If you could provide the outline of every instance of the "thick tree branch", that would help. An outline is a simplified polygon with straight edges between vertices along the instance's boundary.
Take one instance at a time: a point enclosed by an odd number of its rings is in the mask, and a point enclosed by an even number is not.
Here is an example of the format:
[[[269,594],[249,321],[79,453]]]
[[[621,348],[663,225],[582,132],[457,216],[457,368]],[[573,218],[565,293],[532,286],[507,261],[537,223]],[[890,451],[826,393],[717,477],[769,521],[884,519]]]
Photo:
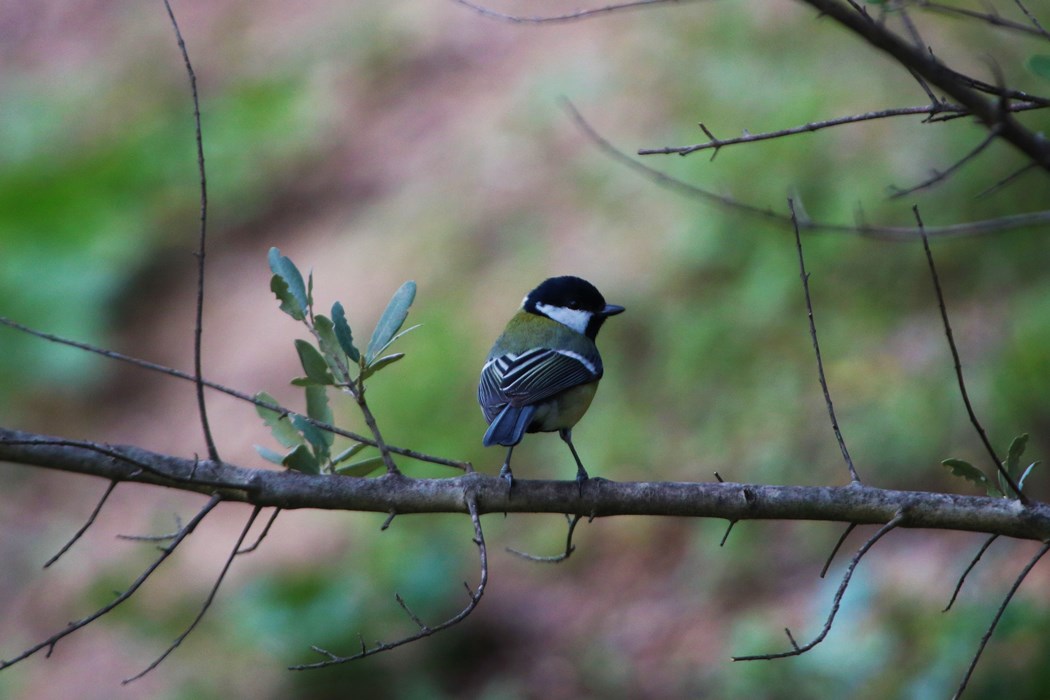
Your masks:
[[[903,511],[902,527],[971,531],[1039,541],[1050,540],[1050,505],[1035,502],[1026,507],[1012,499],[890,490],[857,485],[838,487],[772,486],[730,483],[664,482],[616,482],[594,479],[584,485],[582,497],[574,481],[517,480],[512,499],[508,499],[504,480],[476,473],[445,479],[416,479],[389,474],[376,478],[321,476],[247,468],[164,455],[129,446],[106,446],[106,450],[128,456],[130,463],[82,446],[47,443],[55,438],[0,428],[0,460],[91,475],[107,479],[160,485],[209,494],[218,492],[223,499],[285,509],[308,508],[402,514],[444,512],[467,513],[466,497],[474,495],[480,513],[523,512],[581,514],[586,516],[651,515],[721,518],[728,520],[806,520],[884,524]],[[199,479],[228,485],[223,489],[186,480],[194,472]],[[147,462],[154,470],[142,470],[133,462]]]

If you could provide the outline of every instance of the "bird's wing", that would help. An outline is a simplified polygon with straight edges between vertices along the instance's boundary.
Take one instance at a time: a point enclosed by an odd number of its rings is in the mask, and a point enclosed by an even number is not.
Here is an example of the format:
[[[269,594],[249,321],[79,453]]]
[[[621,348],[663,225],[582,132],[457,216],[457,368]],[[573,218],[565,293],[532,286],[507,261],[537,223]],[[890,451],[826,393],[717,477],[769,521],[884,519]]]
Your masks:
[[[570,388],[600,379],[604,370],[598,357],[588,357],[572,351],[537,348],[519,354],[509,353],[492,358],[483,368],[478,392],[479,400],[490,422],[505,405],[524,406],[542,401]]]

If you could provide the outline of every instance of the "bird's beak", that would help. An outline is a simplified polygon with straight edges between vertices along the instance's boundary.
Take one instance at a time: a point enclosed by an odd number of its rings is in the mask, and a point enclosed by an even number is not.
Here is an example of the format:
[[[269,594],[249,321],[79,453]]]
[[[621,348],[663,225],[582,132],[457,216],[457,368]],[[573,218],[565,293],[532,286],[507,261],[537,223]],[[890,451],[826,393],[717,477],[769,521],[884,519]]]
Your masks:
[[[603,317],[607,317],[619,314],[625,311],[625,307],[617,305],[607,304],[604,308],[601,313]]]

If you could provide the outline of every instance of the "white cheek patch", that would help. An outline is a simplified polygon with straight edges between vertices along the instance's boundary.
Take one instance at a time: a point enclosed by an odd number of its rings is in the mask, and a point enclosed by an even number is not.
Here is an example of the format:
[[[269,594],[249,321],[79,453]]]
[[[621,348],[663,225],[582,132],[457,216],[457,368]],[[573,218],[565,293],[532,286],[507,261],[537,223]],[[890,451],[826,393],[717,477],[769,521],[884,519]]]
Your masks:
[[[554,306],[543,303],[537,303],[535,308],[548,317],[572,329],[584,335],[594,313],[585,310]]]

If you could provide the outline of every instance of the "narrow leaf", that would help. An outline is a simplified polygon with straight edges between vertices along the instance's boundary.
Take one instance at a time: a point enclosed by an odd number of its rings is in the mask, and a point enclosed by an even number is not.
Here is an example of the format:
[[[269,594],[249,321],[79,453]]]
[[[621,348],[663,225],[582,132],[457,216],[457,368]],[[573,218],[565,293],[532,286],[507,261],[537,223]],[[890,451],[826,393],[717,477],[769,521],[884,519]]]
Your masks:
[[[269,265],[275,276],[271,279],[271,289],[276,295],[281,304],[281,309],[297,320],[303,320],[309,307],[309,298],[300,272],[291,260],[280,254],[279,248],[271,247],[268,257]]]
[[[416,284],[412,281],[407,281],[397,290],[379,320],[369,343],[366,355],[366,364],[370,364],[401,328],[407,316],[416,292]]]
[[[342,349],[353,363],[356,364],[360,361],[360,353],[354,344],[350,327],[347,321],[343,307],[340,302],[334,302],[332,309],[332,319],[334,326],[334,332],[339,343]]]
[[[375,361],[366,367],[362,373],[362,378],[367,379],[382,369],[405,357],[405,353],[396,353],[391,355],[385,356]]]
[[[270,429],[273,436],[282,446],[289,448],[302,444],[305,438],[294,428],[287,414],[256,405],[256,412]],[[275,405],[279,403],[270,395],[265,392],[258,392],[254,399]]]
[[[288,468],[308,474],[320,474],[320,463],[306,445],[300,445],[284,456],[281,463]]]
[[[322,430],[311,423],[302,416],[294,413],[291,418],[293,424],[303,435],[312,447],[318,464],[328,464],[330,453],[331,436],[326,431]]]
[[[306,386],[305,388],[307,411],[307,415],[314,420],[329,424],[333,423],[333,415],[329,405],[326,386]],[[335,436],[332,433],[317,428],[317,429],[324,437],[328,446],[332,445]],[[311,424],[311,427],[316,428],[316,427]]]
[[[1018,487],[1023,489],[1024,482],[1034,467],[1041,463],[1039,461],[1035,461],[1028,466],[1018,480]]]
[[[346,476],[363,477],[375,471],[383,466],[384,461],[381,455],[358,461],[341,468],[336,469],[336,473]]]
[[[423,324],[417,324],[399,332],[386,343],[375,351],[374,355],[377,356],[381,354],[399,339],[403,336],[420,327]]]
[[[317,313],[314,317],[314,328],[319,340],[319,348],[333,375],[337,377],[342,381],[348,381],[349,377],[345,376],[349,369],[345,352],[341,348],[334,331],[334,323],[327,317]]]
[[[1020,466],[1020,459],[1026,448],[1029,437],[1027,433],[1018,436],[1013,439],[1009,447],[1006,462],[1007,470],[1011,477],[1016,477],[1019,472]]]
[[[301,339],[295,339],[295,345],[302,366],[308,379],[318,384],[329,385],[336,383],[334,378],[329,371],[327,363],[319,351],[310,343]]]
[[[953,475],[968,480],[985,489],[989,495],[1002,495],[1000,491],[987,477],[982,471],[965,460],[957,459],[947,459],[942,461],[942,464],[951,471]]]
[[[270,462],[280,466],[284,466],[284,455],[265,447],[258,445],[253,445],[253,446],[260,456]]]
[[[332,458],[332,465],[336,465],[353,457],[367,447],[369,447],[369,445],[365,443],[355,443]]]

